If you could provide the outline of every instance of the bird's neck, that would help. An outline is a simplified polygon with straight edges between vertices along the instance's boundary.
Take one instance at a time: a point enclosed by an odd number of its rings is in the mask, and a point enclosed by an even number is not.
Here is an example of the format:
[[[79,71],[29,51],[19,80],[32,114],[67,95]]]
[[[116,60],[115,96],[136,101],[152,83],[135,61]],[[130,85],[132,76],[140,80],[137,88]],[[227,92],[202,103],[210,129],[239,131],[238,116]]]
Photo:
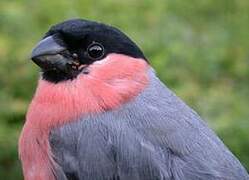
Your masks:
[[[26,122],[20,138],[19,145],[20,156],[24,167],[23,168],[26,179],[31,180],[35,173],[46,172],[40,175],[42,177],[51,177],[52,172],[46,169],[43,170],[38,168],[47,168],[51,166],[51,161],[48,138],[50,130],[63,124],[68,123],[90,113],[99,113],[117,108],[125,103],[130,101],[140,93],[145,88],[148,83],[148,65],[146,61],[122,55],[113,54],[108,56],[103,60],[93,64],[88,67],[89,74],[81,74],[75,79],[61,82],[56,84],[43,80],[39,80],[38,86],[34,97],[29,108],[26,118]],[[50,175],[45,174],[50,172]]]

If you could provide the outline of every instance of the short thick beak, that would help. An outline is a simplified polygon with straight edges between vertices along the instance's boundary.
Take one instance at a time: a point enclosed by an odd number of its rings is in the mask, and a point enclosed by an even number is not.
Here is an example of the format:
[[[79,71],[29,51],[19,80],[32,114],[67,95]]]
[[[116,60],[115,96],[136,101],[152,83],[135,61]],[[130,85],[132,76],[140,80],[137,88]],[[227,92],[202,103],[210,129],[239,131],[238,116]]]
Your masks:
[[[57,54],[60,52],[65,50],[66,48],[61,46],[57,43],[55,41],[52,36],[49,36],[39,42],[33,50],[32,49],[31,59],[35,59],[40,56],[48,55],[52,55]]]
[[[67,57],[66,59],[62,54],[59,54],[67,49],[66,48],[60,45],[54,40],[53,36],[49,36],[39,42],[33,50],[31,54],[31,59],[39,66],[43,69],[46,70],[56,69],[59,70],[64,70],[68,61]]]

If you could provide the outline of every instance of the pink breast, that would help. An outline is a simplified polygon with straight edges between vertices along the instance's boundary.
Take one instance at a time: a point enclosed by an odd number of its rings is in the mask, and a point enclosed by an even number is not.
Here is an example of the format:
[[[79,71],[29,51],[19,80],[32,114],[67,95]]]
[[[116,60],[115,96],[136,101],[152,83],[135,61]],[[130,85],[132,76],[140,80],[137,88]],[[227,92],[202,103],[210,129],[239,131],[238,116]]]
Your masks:
[[[52,171],[56,165],[53,161],[49,145],[48,138],[50,130],[53,128],[76,119],[80,116],[90,113],[101,113],[101,112],[113,109],[118,108],[135,97],[145,88],[148,83],[147,71],[149,66],[144,60],[117,54],[111,54],[103,60],[89,66],[89,74],[81,74],[75,79],[62,82],[55,84],[43,80],[39,80],[38,86],[34,97],[29,108],[26,118],[26,122],[21,135],[19,143],[19,151],[22,162],[24,174],[26,180],[41,179],[55,179]]]

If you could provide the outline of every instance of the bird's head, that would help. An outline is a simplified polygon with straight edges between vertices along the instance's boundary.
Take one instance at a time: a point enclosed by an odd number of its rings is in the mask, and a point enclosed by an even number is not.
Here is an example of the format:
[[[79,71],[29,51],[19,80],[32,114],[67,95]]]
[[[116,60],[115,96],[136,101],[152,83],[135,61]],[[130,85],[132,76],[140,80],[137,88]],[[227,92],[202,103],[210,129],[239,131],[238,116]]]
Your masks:
[[[91,73],[91,68],[88,67],[95,63],[101,63],[101,61],[107,61],[112,59],[110,55],[116,54],[146,61],[146,59],[144,55],[137,45],[123,33],[118,29],[108,25],[91,21],[78,19],[73,19],[58,24],[51,27],[42,40],[37,45],[32,52],[31,58],[37,65],[41,67],[42,73],[42,78],[48,81],[55,83],[68,80],[73,80],[80,74],[86,74]],[[119,69],[114,70],[119,72]]]
[[[100,23],[85,20],[73,19],[58,24],[51,27],[44,37],[36,46],[32,52],[31,58],[37,65],[41,67],[42,74],[38,84],[36,93],[33,99],[31,107],[38,107],[36,111],[31,108],[30,112],[43,112],[38,116],[42,117],[45,110],[48,111],[49,117],[56,119],[71,119],[65,117],[72,117],[76,114],[104,111],[108,109],[112,109],[118,107],[134,98],[147,87],[149,80],[149,66],[145,57],[136,44],[123,33],[114,27]],[[42,105],[44,111],[40,111]],[[59,114],[64,117],[59,118]],[[64,111],[67,106],[67,112]],[[34,117],[38,117],[35,113]]]

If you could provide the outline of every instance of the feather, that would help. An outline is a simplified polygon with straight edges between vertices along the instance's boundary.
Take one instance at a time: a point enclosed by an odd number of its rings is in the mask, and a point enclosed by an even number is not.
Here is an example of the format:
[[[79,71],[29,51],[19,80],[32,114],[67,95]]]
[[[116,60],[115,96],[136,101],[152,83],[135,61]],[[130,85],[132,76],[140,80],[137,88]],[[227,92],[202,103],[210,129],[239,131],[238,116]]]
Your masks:
[[[55,129],[50,133],[50,143],[56,162],[60,165],[67,176],[75,179],[84,180],[107,180],[111,179],[128,180],[180,180],[184,179],[193,180],[227,179],[232,180],[244,180],[249,179],[247,172],[236,158],[215,134],[198,115],[158,80],[152,69],[149,69],[149,86],[132,101],[117,109],[104,112],[97,114],[90,114],[82,117],[71,123]]]

